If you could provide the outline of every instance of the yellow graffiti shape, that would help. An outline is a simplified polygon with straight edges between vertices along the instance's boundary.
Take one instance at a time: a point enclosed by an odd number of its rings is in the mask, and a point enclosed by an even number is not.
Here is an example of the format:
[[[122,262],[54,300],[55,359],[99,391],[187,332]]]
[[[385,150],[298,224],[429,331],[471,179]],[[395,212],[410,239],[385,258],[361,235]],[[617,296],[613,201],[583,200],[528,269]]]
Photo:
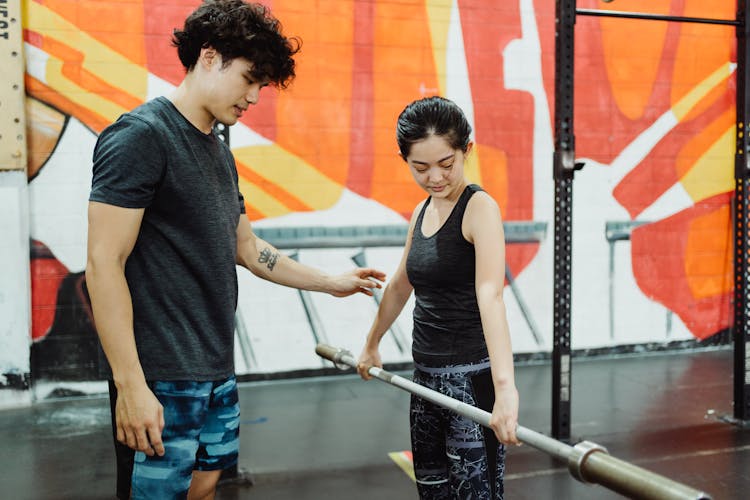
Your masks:
[[[733,155],[735,137],[733,125],[700,157],[681,180],[682,185],[693,200],[697,202],[719,194],[734,190],[733,168],[728,168],[729,160]]]
[[[454,0],[435,0],[431,2],[427,2],[426,6],[432,43],[433,54],[436,72],[438,79],[440,95],[445,95],[446,90],[447,58],[448,35],[451,18],[451,11]]]
[[[253,208],[263,217],[277,217],[287,214],[292,211],[291,209],[272,196],[265,190],[261,187],[240,177],[238,181],[239,189],[245,199],[245,203]]]
[[[82,54],[81,69],[91,74],[114,88],[120,89],[142,102],[146,100],[148,71],[142,66],[133,62],[79,29],[56,13],[36,2],[26,2],[27,11],[24,20],[24,27],[61,45],[73,48]],[[89,89],[83,88],[80,81],[72,81],[70,75],[63,72],[66,61],[50,55],[46,64],[45,83],[75,103],[89,109],[96,109],[98,113],[113,121],[127,109],[107,101],[106,97],[92,96]]]
[[[734,71],[735,65],[727,62],[719,66],[718,68],[692,88],[674,104],[672,110],[678,121],[683,121],[698,103],[703,99],[713,90],[721,84],[725,82]]]
[[[261,177],[283,188],[287,192],[303,202],[313,210],[321,210],[329,208],[339,200],[343,187],[303,160],[275,144],[243,147],[232,149],[236,160]],[[252,200],[260,212],[269,215],[282,215],[278,212],[284,205],[269,198],[265,200],[259,198]]]

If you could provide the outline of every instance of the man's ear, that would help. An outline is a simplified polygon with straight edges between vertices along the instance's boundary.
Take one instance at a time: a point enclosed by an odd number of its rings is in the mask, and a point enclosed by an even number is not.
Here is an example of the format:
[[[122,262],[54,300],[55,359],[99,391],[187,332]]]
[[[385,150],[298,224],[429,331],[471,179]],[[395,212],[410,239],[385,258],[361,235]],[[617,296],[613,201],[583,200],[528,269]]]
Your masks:
[[[209,68],[218,61],[219,63],[220,56],[214,48],[209,46],[201,49],[198,59],[200,63]]]

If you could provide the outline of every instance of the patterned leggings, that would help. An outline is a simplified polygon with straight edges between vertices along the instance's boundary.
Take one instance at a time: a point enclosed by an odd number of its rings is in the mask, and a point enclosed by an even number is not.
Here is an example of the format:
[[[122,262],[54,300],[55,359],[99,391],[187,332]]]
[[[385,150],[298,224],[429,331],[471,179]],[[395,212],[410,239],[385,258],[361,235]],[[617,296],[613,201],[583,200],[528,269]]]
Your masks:
[[[421,499],[437,500],[446,499],[503,500],[503,485],[505,449],[497,440],[493,432],[468,419],[416,396],[412,396],[410,410],[412,450],[418,491]],[[431,389],[470,405],[476,406],[491,412],[494,401],[494,393],[488,360],[473,364],[430,367],[415,364],[413,381]]]

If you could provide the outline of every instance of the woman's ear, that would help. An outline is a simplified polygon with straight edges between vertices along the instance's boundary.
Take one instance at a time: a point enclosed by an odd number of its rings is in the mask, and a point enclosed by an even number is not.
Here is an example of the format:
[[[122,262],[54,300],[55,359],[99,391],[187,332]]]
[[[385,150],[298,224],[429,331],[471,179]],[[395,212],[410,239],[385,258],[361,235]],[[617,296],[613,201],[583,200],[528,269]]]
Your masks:
[[[467,144],[466,149],[464,153],[465,156],[468,156],[471,151],[472,151],[474,144],[471,140]]]

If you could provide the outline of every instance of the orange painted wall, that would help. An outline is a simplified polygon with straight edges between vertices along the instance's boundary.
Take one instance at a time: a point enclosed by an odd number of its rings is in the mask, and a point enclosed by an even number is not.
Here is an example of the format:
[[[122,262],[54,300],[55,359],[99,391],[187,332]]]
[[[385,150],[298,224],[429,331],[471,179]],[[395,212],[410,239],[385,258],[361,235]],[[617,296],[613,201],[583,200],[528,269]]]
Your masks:
[[[727,298],[731,291],[728,209],[733,151],[721,141],[734,127],[734,76],[729,69],[736,60],[732,27],[580,18],[576,27],[576,122],[578,156],[591,158],[607,169],[622,151],[667,113],[676,123],[611,190],[612,198],[633,220],[658,204],[667,191],[680,188],[690,202],[671,217],[634,231],[632,241],[633,275],[644,294],[678,314],[697,338],[705,338],[731,325]],[[354,0],[275,0],[266,2],[283,22],[286,32],[303,38],[296,83],[286,92],[264,91],[260,104],[241,122],[267,139],[300,170],[311,169],[332,189],[348,189],[407,216],[423,196],[395,152],[394,125],[399,112],[410,100],[439,91],[445,77],[438,62],[444,48],[434,41],[446,22],[439,17],[453,2]],[[171,30],[199,3],[194,0],[69,1],[62,0],[25,0],[25,41],[60,63],[48,66],[45,76],[27,74],[28,97],[49,106],[32,124],[39,148],[35,153],[35,172],[52,152],[49,124],[72,115],[97,133],[123,111],[142,103],[150,76],[176,85],[184,74],[168,41]],[[477,153],[482,184],[498,200],[506,220],[531,221],[535,218],[534,151],[534,102],[528,93],[506,88],[502,53],[522,33],[518,3],[489,0],[457,0],[476,133]],[[238,162],[239,175],[287,212],[325,208],[314,190],[294,190],[285,177],[273,178],[252,160]],[[734,16],[733,0],[633,0],[616,4],[622,10],[730,18]],[[543,83],[551,116],[554,103],[554,1],[533,1],[539,35]],[[537,245],[509,246],[507,259],[515,275],[520,275],[537,254]],[[249,217],[259,219],[271,215],[270,208],[247,196]],[[580,0],[579,8],[601,8],[599,0]],[[117,72],[130,67],[125,79]]]

